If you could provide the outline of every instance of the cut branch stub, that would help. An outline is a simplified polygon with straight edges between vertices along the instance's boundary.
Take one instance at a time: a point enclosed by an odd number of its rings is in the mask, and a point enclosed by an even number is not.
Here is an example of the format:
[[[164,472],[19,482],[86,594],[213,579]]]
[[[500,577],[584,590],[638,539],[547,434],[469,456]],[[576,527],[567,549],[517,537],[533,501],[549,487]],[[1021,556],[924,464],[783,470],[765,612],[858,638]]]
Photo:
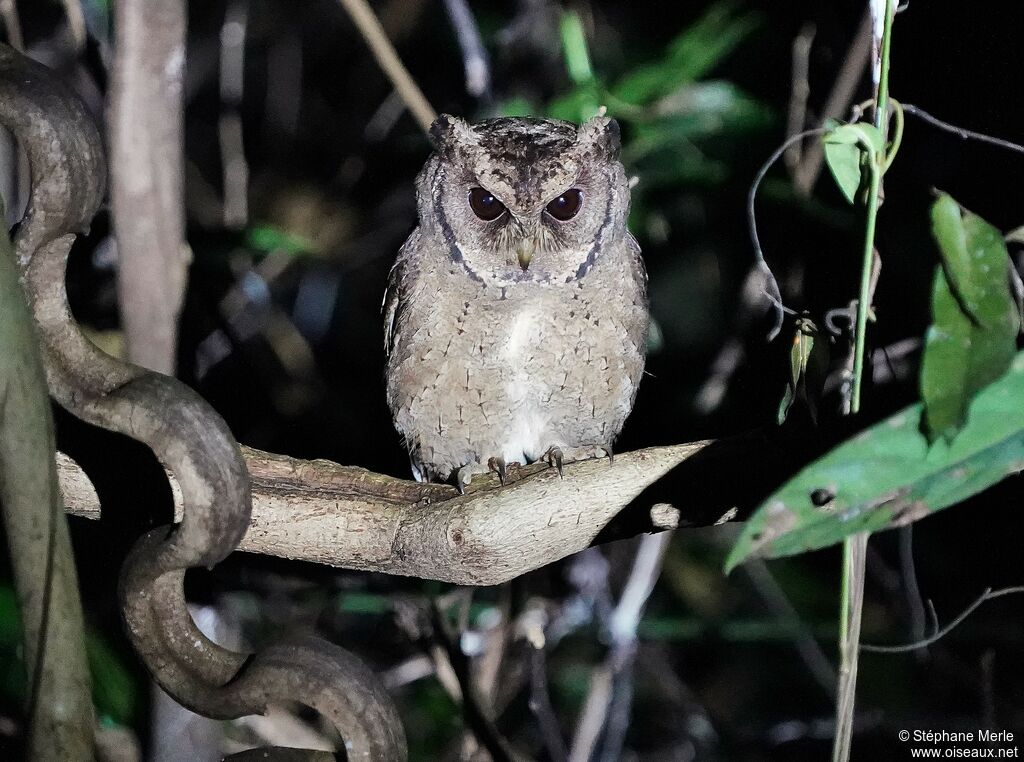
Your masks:
[[[50,392],[64,408],[91,424],[124,434],[147,444],[180,485],[184,511],[180,524],[151,531],[137,542],[122,570],[120,589],[123,613],[131,640],[157,681],[179,702],[211,716],[230,717],[263,712],[268,703],[299,700],[327,715],[346,739],[348,759],[395,760],[406,756],[404,734],[395,708],[380,683],[354,657],[328,642],[309,637],[285,643],[255,655],[236,653],[217,646],[200,634],[187,611],[182,585],[186,568],[217,563],[235,548],[249,526],[251,502],[247,467],[225,423],[198,395],[176,380],[118,361],[100,352],[84,337],[69,312],[64,283],[66,259],[76,232],[87,226],[104,194],[105,168],[99,132],[81,102],[44,67],[5,46],[0,46],[0,121],[13,132],[27,153],[33,177],[29,205],[14,241],[26,293],[38,324]]]

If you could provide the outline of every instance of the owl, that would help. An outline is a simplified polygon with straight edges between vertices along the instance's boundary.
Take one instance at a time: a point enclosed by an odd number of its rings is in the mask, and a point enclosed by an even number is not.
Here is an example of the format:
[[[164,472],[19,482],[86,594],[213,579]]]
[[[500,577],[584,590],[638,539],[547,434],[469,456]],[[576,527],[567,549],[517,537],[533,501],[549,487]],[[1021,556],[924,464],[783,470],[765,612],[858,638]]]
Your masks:
[[[647,275],[638,244],[626,228],[630,187],[620,158],[618,123],[601,115],[581,124],[534,118],[496,118],[472,124],[444,114],[430,128],[434,152],[416,179],[418,225],[401,248],[390,274],[384,305],[387,401],[408,450],[414,475],[420,481],[453,481],[461,492],[476,474],[496,472],[504,484],[508,464],[545,460],[561,472],[562,463],[589,457],[612,456],[612,446],[632,408],[644,366],[648,326]]]

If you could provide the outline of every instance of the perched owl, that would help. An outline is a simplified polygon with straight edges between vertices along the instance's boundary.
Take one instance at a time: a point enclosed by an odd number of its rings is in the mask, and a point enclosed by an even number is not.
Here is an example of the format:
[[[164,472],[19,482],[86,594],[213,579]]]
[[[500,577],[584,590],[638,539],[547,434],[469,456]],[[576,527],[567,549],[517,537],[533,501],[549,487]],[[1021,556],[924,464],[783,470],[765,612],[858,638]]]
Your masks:
[[[545,460],[559,468],[564,461],[612,454],[611,447],[632,408],[644,366],[648,322],[647,277],[637,242],[626,228],[630,186],[619,158],[620,140],[616,121],[596,116],[582,125],[535,118],[498,118],[472,125],[444,114],[430,128],[434,151],[416,180],[419,223],[401,249],[391,273],[384,303],[387,399],[418,480],[453,480],[461,490],[475,474],[496,471],[504,482],[507,463]]]

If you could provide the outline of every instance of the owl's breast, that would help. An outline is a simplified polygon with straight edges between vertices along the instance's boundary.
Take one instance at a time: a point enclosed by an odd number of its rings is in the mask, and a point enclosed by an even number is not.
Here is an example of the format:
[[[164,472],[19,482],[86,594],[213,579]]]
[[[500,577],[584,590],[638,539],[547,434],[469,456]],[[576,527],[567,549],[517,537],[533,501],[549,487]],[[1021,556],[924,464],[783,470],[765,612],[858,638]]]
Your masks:
[[[550,287],[521,283],[503,293],[479,286],[472,290],[465,281],[441,283],[413,294],[415,304],[408,305],[388,371],[389,401],[414,461],[425,474],[441,479],[463,465],[502,456],[508,463],[538,460],[551,446],[572,447],[610,443],[617,435],[631,407],[643,365],[643,350],[636,345],[637,321],[646,321],[646,307],[626,288]]]

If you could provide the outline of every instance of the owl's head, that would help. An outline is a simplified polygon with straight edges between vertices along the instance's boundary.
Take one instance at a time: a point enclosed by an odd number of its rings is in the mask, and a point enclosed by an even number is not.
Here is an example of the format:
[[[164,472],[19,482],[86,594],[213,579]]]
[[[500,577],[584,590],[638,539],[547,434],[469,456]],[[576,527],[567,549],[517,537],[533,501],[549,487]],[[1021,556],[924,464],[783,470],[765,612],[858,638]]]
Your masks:
[[[614,240],[626,234],[625,221],[629,203],[629,188],[623,167],[619,160],[620,138],[616,121],[598,116],[580,126],[567,122],[530,118],[498,118],[471,125],[458,118],[442,114],[430,129],[435,150],[418,179],[419,218],[422,231],[439,241],[452,261],[464,267],[468,275],[489,285],[506,286],[521,282],[566,283],[584,277]]]

